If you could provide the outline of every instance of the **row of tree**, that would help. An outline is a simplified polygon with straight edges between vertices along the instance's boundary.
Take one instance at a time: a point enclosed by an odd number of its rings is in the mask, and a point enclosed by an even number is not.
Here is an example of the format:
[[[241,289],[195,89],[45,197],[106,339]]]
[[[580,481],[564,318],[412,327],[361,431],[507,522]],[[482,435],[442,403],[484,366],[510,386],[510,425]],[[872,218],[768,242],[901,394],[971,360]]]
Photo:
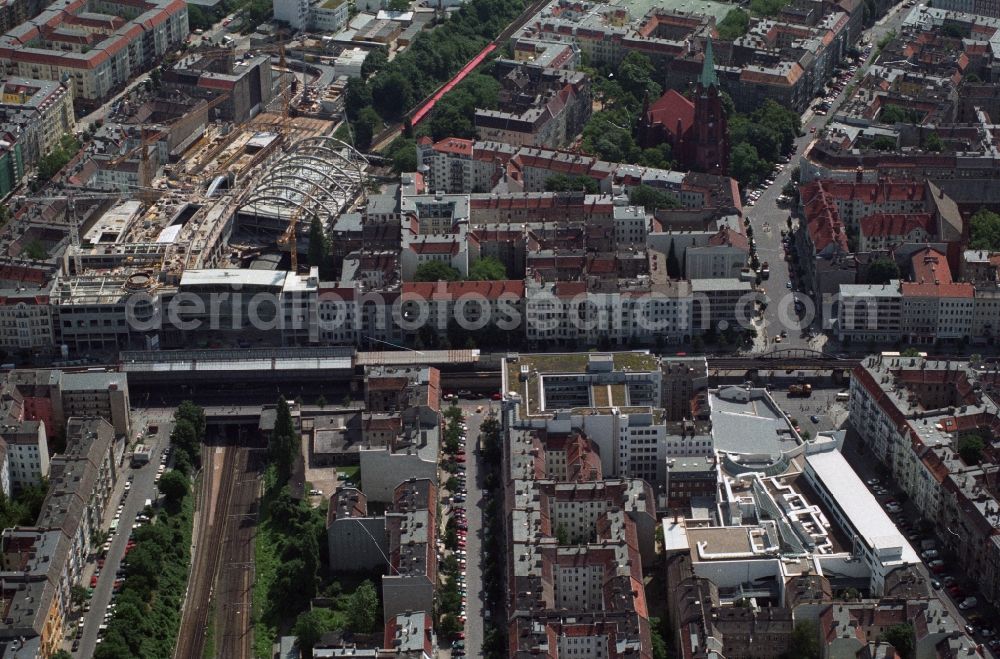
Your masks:
[[[435,29],[419,33],[409,48],[387,63],[369,79],[351,79],[345,91],[345,111],[352,124],[356,145],[360,149],[367,149],[370,144],[371,136],[384,122],[397,121],[419,102],[451,77],[519,14],[523,7],[523,0],[470,0]]]
[[[94,652],[95,659],[130,659],[134,657],[171,659],[176,644],[191,557],[191,529],[193,521],[189,478],[175,469],[163,474],[159,487],[165,498],[165,506],[151,523],[137,529],[134,535],[135,547],[125,558],[125,581],[103,641]]]
[[[749,115],[736,113],[728,96],[723,96],[727,109],[730,146],[730,175],[744,186],[754,187],[769,176],[782,156],[794,152],[796,138],[801,134],[801,117],[795,112],[769,99]]]
[[[72,134],[66,133],[61,137],[58,145],[54,149],[44,156],[40,158],[37,164],[38,178],[42,181],[48,181],[57,173],[78,153],[82,146],[79,140]]]

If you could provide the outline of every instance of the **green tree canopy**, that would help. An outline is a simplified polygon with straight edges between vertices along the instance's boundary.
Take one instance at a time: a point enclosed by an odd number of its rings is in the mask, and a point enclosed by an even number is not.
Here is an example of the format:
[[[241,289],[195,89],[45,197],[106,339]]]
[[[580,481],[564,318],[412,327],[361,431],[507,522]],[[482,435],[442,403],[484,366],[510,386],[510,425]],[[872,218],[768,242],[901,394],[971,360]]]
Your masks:
[[[970,245],[971,249],[995,251],[1000,250],[1000,215],[981,207],[970,219],[970,230],[971,234]]]
[[[370,50],[361,67],[361,75],[362,79],[367,79],[372,76],[383,70],[388,63],[388,57],[384,48],[381,47]],[[406,7],[409,4],[407,0],[396,0],[402,2]]]
[[[958,453],[964,462],[969,465],[975,465],[980,463],[985,445],[983,438],[979,435],[975,434],[969,434],[959,438],[957,446]]]
[[[765,171],[766,163],[760,159],[755,147],[748,143],[744,142],[735,145],[732,149],[730,159],[730,175],[737,179],[744,186],[756,186],[760,180],[761,172]]]
[[[728,12],[722,21],[717,24],[717,29],[720,39],[724,41],[732,41],[748,33],[750,16],[743,10],[739,8],[735,8]]]
[[[165,472],[161,478],[158,487],[160,492],[164,495],[168,506],[176,507],[184,497],[188,495],[189,491],[189,481],[187,477],[176,470],[171,469]]]
[[[491,256],[487,256],[479,259],[470,266],[469,279],[475,281],[494,281],[507,279],[507,273],[504,264],[496,258]]]
[[[919,111],[893,104],[887,104],[881,110],[878,116],[879,122],[885,124],[908,123],[918,123],[923,115]]]
[[[449,281],[457,281],[461,278],[461,274],[458,270],[443,262],[437,260],[433,260],[422,263],[418,266],[413,277],[413,281],[424,282]]]
[[[876,259],[869,265],[866,279],[868,284],[878,285],[890,283],[889,281],[900,278],[900,270],[895,261],[890,258],[881,257]]]
[[[551,192],[583,191],[589,194],[596,194],[599,190],[597,181],[590,177],[586,176],[569,176],[560,173],[548,177],[545,182],[545,190]]]
[[[319,217],[314,216],[310,224],[307,260],[309,266],[318,267],[324,264],[326,257],[328,244],[322,222]]]
[[[301,650],[306,659],[311,659],[314,646],[328,630],[326,625],[327,617],[317,609],[312,609],[300,613],[295,622],[293,629],[293,633],[297,638]]]
[[[943,150],[945,145],[943,141],[937,132],[933,132],[925,137],[923,146],[926,151],[939,152]]]
[[[642,206],[648,210],[679,208],[681,205],[675,196],[665,191],[643,184],[629,189],[629,199],[630,203],[638,206]]]
[[[379,601],[377,592],[371,581],[365,580],[351,596],[351,603],[349,623],[351,631],[358,633],[370,633],[374,630],[379,611]]]
[[[886,630],[884,637],[886,642],[890,643],[897,651],[903,659],[913,659],[916,646],[914,628],[910,623],[895,625]]]
[[[390,144],[387,150],[387,155],[392,162],[393,171],[396,173],[415,172],[418,168],[416,143],[414,139],[400,136]]]
[[[275,464],[277,469],[279,482],[284,483],[288,480],[299,451],[300,439],[291,414],[290,406],[284,397],[280,395],[276,407],[276,417],[269,448],[272,460]]]
[[[784,655],[784,659],[819,659],[820,653],[818,627],[812,620],[803,620],[796,623],[793,631],[789,649]]]

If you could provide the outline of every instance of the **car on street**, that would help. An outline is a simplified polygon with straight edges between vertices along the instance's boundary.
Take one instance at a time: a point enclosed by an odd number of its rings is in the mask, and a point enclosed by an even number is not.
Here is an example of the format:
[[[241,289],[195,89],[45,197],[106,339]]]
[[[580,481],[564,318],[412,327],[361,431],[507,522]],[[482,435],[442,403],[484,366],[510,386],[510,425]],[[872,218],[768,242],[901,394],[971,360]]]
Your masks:
[[[967,610],[976,607],[978,603],[977,597],[969,596],[959,604],[959,609],[963,610]]]
[[[816,415],[811,415],[810,417],[810,421],[815,424],[819,423],[819,417]]]

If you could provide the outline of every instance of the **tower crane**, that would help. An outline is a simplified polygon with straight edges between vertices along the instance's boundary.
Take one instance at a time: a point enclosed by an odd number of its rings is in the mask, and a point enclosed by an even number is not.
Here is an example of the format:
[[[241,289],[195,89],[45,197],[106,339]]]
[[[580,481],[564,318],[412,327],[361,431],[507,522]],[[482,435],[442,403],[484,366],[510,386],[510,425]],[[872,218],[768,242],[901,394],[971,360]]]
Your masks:
[[[110,199],[120,199],[124,197],[124,193],[118,192],[101,193],[95,192],[83,192],[85,193],[53,196],[15,196],[14,201],[19,205],[30,202],[44,202],[63,201],[67,202],[66,218],[69,230],[70,243],[73,250],[74,270],[79,274],[82,270],[82,264],[80,260],[80,252],[81,244],[76,204],[80,202],[105,200]],[[153,188],[139,188],[146,190],[156,190]]]
[[[138,146],[123,154],[111,160],[109,165],[116,166],[129,159],[139,151],[142,163],[140,171],[145,172],[148,166],[148,153],[149,147],[161,139],[168,128],[186,117],[186,115],[162,123],[159,127],[154,129],[152,134],[141,139]],[[205,107],[206,114],[224,101],[230,98],[230,93],[226,92],[211,99]],[[140,132],[145,132],[144,127]]]

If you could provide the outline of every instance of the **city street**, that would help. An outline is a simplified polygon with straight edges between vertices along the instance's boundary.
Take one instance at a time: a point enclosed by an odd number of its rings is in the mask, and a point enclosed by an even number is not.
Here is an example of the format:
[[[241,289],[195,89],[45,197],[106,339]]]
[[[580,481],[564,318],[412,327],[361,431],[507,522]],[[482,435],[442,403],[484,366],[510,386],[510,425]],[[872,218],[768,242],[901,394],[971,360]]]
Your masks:
[[[466,447],[467,485],[466,513],[468,522],[466,583],[469,595],[466,613],[467,619],[465,627],[467,656],[477,657],[482,655],[483,629],[482,556],[482,509],[484,505],[481,476],[478,462],[480,458],[477,450],[480,434],[480,426],[489,408],[489,401],[484,400],[462,404],[468,428]],[[475,408],[483,404],[484,413],[476,413]]]
[[[121,566],[130,530],[137,516],[143,508],[146,498],[155,499],[157,494],[154,480],[162,451],[169,443],[169,436],[172,426],[168,416],[158,415],[147,417],[145,412],[133,413],[133,433],[144,430],[148,423],[159,424],[158,433],[154,436],[144,436],[142,442],[154,449],[150,463],[136,470],[130,467],[131,451],[126,450],[123,467],[108,506],[102,528],[107,529],[115,513],[129,475],[134,476],[118,526],[118,532],[111,536],[112,542],[90,601],[90,611],[85,614],[83,632],[77,654],[82,657],[92,657],[98,641],[99,628],[104,622],[104,617],[113,595],[112,591],[117,571]],[[88,586],[96,565],[96,555],[101,548],[97,547],[92,561],[88,562],[83,572],[83,586]],[[65,649],[69,650],[77,632],[74,620],[73,625],[67,633]]]
[[[838,96],[827,116],[816,116],[811,109],[804,114],[802,125],[803,136],[796,140],[794,153],[789,164],[774,178],[774,183],[766,188],[753,206],[744,206],[744,215],[750,219],[759,260],[770,264],[770,279],[761,282],[769,304],[764,313],[764,326],[759,329],[754,351],[761,352],[787,348],[803,348],[822,349],[826,342],[826,337],[820,333],[810,340],[802,336],[802,325],[797,323],[791,296],[792,290],[798,289],[798,283],[790,278],[788,263],[784,259],[784,252],[781,241],[781,229],[787,229],[787,221],[794,209],[788,206],[779,207],[777,201],[799,159],[843,102],[850,84]],[[869,62],[875,57],[875,46],[885,34],[898,29],[907,11],[900,3],[884,18],[865,32],[873,47]],[[860,80],[867,67],[867,63],[859,68],[853,79]],[[818,331],[820,327],[820,318],[814,317],[811,328]],[[788,333],[779,343],[775,343],[775,338],[784,330]],[[804,300],[807,309],[812,305]],[[786,285],[792,280],[792,289]]]
[[[866,482],[877,477],[890,491],[889,495],[876,497],[882,505],[891,497],[903,500],[896,492],[891,482],[886,482],[884,470],[861,445],[861,441],[855,433],[849,432],[842,451],[844,456],[852,466],[859,477]],[[968,617],[978,614],[988,621],[997,621],[996,612],[987,608],[984,602],[966,611],[959,610],[955,599],[943,590],[937,592],[932,590],[932,596],[936,596],[961,628],[965,628],[969,623]],[[916,568],[929,584],[933,580],[942,580],[952,573],[957,573],[960,582],[964,584],[965,580],[961,577],[962,569],[950,570],[941,574],[931,574],[925,562],[921,562]],[[909,501],[903,501],[903,516],[909,524],[915,525],[918,517]],[[990,649],[978,632],[970,635],[982,644],[985,653],[990,653],[994,656],[1000,656],[995,650]],[[917,552],[921,551],[919,540],[910,542]],[[923,537],[932,537],[929,533]]]

